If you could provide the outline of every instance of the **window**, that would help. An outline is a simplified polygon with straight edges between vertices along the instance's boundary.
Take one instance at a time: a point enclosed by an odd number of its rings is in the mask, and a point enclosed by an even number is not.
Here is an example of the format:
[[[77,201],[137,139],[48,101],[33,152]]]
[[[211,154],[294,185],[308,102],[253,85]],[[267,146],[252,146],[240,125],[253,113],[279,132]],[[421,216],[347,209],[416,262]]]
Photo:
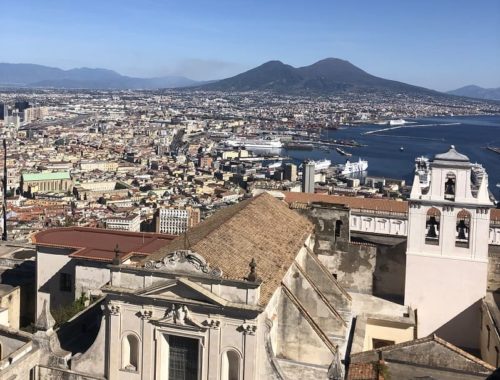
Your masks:
[[[238,353],[233,350],[229,350],[224,352],[222,356],[221,371],[221,380],[239,380],[240,364],[240,357]]]
[[[395,344],[395,341],[386,340],[373,338],[372,341],[373,349],[377,349]]]
[[[440,225],[440,217],[441,213],[437,208],[433,207],[427,211],[426,222],[426,228],[425,243],[429,245],[439,245]]]
[[[343,223],[341,220],[336,220],[335,225],[335,236],[336,238],[341,237],[341,231]]]
[[[487,333],[487,349],[491,348],[490,347],[491,332],[490,329],[489,325],[486,325]]]
[[[123,338],[122,343],[122,369],[130,371],[138,371],[139,346],[139,340],[134,334],[129,334]]]
[[[172,335],[170,335],[168,340],[169,348],[169,363],[168,370],[169,373],[168,380],[198,380],[198,347],[199,343],[198,340]]]
[[[60,291],[63,291],[68,292],[72,291],[72,278],[71,274],[65,273],[60,273]]]

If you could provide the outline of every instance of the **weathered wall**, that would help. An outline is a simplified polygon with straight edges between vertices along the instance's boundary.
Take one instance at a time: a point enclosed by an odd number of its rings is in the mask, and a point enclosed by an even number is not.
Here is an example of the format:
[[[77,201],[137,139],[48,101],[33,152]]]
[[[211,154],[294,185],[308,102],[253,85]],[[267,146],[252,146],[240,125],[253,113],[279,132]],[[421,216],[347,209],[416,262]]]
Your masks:
[[[365,244],[354,244],[347,242],[337,242],[335,252],[330,255],[319,254],[318,257],[326,268],[336,277],[339,284],[349,291],[372,294],[373,292],[373,274],[375,270],[376,262],[376,247]]]
[[[101,380],[102,378],[90,376],[85,374],[78,373],[73,371],[54,368],[50,368],[42,366],[38,367],[38,380]]]
[[[319,365],[329,365],[333,359],[333,354],[327,347],[308,322],[287,295],[282,292],[280,299],[278,331],[277,357],[292,360]]]
[[[406,238],[366,234],[352,233],[352,239],[359,242],[371,244],[376,246],[376,264],[373,273],[373,294],[379,297],[393,301],[402,303],[404,298],[406,261]]]
[[[500,290],[500,246],[490,245],[488,255],[488,291],[494,292]]]
[[[481,358],[488,363],[496,367],[500,366],[500,358],[498,353],[500,350],[500,336],[497,329],[498,327],[495,322],[499,320],[500,316],[500,312],[497,306],[497,302],[500,297],[500,295],[496,294],[488,293],[485,298],[481,303],[481,317],[480,340],[480,346]]]

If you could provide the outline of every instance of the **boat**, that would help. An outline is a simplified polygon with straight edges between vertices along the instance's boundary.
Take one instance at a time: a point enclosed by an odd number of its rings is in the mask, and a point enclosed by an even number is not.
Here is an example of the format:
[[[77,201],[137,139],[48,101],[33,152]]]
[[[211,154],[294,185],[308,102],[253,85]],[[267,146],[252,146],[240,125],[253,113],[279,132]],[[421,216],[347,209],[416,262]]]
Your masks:
[[[352,154],[345,151],[338,147],[337,146],[336,151],[342,155],[350,157],[351,155],[352,157]]]
[[[255,139],[237,138],[227,139],[222,142],[225,146],[232,147],[258,148],[265,149],[272,149],[281,148],[284,146],[280,140],[269,137],[259,139]]]
[[[278,162],[271,163],[268,165],[267,166],[268,169],[274,169],[278,168],[282,166],[282,164],[279,160]]]
[[[368,161],[359,158],[357,162],[351,162],[348,159],[344,165],[340,165],[341,173],[341,174],[345,175],[362,172],[368,169]]]
[[[331,161],[327,159],[323,159],[323,160],[314,161],[310,161],[315,164],[315,171],[319,171],[328,169],[331,165]],[[303,165],[302,164],[298,167],[301,169]]]
[[[404,151],[404,147],[402,145],[400,148],[400,151]]]
[[[396,119],[394,120],[390,120],[389,123],[390,126],[394,126],[405,125],[406,123],[407,122],[403,119]]]
[[[285,146],[286,149],[295,150],[313,150],[314,147],[313,144],[307,143],[296,143],[290,142],[292,143],[286,143]]]

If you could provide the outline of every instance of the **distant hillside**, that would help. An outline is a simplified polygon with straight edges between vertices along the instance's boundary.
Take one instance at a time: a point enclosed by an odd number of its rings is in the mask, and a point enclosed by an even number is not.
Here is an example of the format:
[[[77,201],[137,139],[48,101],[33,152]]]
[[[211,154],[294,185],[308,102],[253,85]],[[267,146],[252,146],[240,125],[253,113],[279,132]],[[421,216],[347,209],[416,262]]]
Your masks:
[[[0,63],[0,85],[5,86],[36,87],[69,88],[102,89],[140,89],[173,88],[197,85],[201,83],[181,76],[170,76],[154,78],[139,78],[124,76],[114,71],[105,69],[93,68],[79,68],[67,70],[39,65],[31,64],[18,64]]]
[[[264,90],[293,93],[300,92],[337,93],[349,91],[379,91],[395,93],[409,93],[427,95],[442,95],[441,93],[427,89],[377,77],[369,74],[347,61],[334,58],[328,58],[304,67],[296,68],[278,61],[271,61],[248,71],[232,77],[200,86],[201,89],[213,90],[234,91]]]
[[[500,100],[500,88],[484,88],[474,85],[468,85],[455,90],[449,91],[446,93],[453,95],[462,96],[481,99],[490,100]]]

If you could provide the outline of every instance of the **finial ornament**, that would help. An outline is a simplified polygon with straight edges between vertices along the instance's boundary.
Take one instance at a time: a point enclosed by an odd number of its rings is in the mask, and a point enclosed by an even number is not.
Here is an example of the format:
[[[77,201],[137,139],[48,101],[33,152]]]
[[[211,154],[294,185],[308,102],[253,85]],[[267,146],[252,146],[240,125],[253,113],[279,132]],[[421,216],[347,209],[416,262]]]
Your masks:
[[[113,265],[120,265],[120,252],[118,243],[117,243],[114,250],[115,254],[114,258],[113,259]]]
[[[249,262],[250,272],[246,278],[247,281],[251,282],[255,282],[260,281],[260,279],[257,275],[256,269],[257,265],[255,260],[253,257],[250,263]]]

